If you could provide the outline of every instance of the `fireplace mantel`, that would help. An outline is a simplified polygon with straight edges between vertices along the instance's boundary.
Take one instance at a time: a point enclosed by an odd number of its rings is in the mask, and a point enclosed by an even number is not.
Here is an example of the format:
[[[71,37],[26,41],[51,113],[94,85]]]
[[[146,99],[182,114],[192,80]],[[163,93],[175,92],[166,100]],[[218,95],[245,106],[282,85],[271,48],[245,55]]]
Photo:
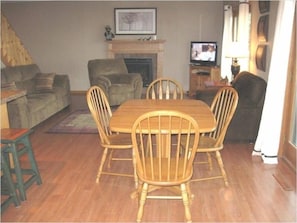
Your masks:
[[[105,41],[108,45],[108,58],[114,58],[119,54],[156,54],[157,56],[157,69],[156,73],[157,78],[162,77],[163,75],[163,62],[164,46],[165,40],[152,40],[148,41],[136,40],[113,40],[111,41]]]

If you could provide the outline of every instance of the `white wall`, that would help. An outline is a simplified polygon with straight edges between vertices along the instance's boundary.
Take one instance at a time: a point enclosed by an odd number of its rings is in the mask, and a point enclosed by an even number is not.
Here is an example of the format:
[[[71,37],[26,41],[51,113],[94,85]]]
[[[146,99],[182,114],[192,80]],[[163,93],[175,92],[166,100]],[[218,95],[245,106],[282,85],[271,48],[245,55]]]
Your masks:
[[[166,40],[165,47],[164,75],[170,77],[174,78],[182,84],[186,91],[189,87],[189,76],[188,72],[189,58],[189,45],[191,40],[210,40],[218,42],[219,50],[219,55],[221,52],[221,44],[223,25],[223,1],[207,1],[171,2],[167,1],[157,2],[139,2],[135,1],[131,2],[126,1],[116,2],[117,1],[106,2],[93,1],[87,2],[78,1],[50,2],[47,1],[39,2],[1,2],[2,13],[6,16],[32,57],[34,62],[38,64],[43,72],[67,73],[70,77],[72,91],[84,91],[88,89],[89,85],[87,66],[88,60],[96,58],[105,58],[107,54],[104,36],[104,26],[109,24],[114,32],[114,8],[118,8],[157,7],[157,38]],[[135,35],[125,36],[116,35],[116,39],[136,39],[140,37]]]

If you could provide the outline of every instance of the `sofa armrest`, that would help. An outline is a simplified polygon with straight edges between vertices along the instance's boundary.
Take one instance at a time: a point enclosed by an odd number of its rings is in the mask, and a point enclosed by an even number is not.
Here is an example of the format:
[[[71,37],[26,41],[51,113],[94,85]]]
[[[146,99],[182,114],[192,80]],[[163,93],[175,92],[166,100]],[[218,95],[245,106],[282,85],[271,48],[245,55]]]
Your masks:
[[[63,88],[67,90],[68,91],[70,91],[70,83],[69,78],[67,74],[56,74],[54,80],[53,86],[54,88],[57,87]]]
[[[143,81],[142,78],[141,74],[137,73],[129,73],[130,76],[131,74],[131,83],[134,85],[140,82],[141,82],[141,85]]]
[[[92,85],[98,86],[102,88],[107,90],[111,84],[112,84],[110,79],[109,78],[102,75],[103,76],[100,76],[93,80]]]
[[[104,92],[107,97],[109,97],[108,91],[109,87],[110,85],[111,87],[111,81],[106,77],[102,75],[97,77],[92,81],[91,86],[97,86],[101,88]]]
[[[132,77],[132,85],[133,85],[135,90],[134,93],[134,98],[137,99],[141,98],[142,91],[143,87],[143,83],[142,76],[138,73],[130,73],[130,74]]]
[[[26,127],[30,127],[30,122],[29,117],[30,117],[29,113],[27,96],[23,96],[21,97],[16,99],[12,101],[7,103],[7,106],[9,118],[10,127],[13,128]]]

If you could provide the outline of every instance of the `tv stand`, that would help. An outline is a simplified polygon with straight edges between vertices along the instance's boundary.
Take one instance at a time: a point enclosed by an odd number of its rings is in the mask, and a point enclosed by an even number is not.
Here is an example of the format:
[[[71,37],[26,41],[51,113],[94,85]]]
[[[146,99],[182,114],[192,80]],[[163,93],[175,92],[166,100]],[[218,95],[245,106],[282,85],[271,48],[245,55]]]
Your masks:
[[[189,87],[189,96],[193,96],[196,95],[196,91],[199,89],[201,89],[205,88],[205,82],[208,81],[220,81],[221,79],[220,72],[220,68],[217,66],[204,66],[200,65],[190,64],[189,69],[189,77],[190,75],[189,82],[190,80]]]

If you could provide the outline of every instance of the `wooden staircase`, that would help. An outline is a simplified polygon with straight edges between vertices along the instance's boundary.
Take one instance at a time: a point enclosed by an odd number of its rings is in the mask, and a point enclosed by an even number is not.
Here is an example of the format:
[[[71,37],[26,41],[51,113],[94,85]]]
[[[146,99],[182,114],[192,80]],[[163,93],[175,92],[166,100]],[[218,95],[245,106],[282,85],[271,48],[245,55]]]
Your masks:
[[[1,13],[1,59],[2,63],[6,66],[10,66],[23,65],[30,64],[34,63],[29,53],[22,43],[20,39],[15,32],[9,23],[6,17]]]

